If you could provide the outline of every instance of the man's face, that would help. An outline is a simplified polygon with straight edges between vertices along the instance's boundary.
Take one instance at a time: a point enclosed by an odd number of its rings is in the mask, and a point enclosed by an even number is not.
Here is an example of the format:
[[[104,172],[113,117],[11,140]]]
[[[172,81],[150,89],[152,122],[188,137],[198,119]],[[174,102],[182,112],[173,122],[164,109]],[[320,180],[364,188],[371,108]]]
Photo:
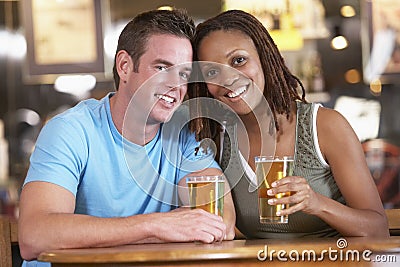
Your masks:
[[[192,64],[192,46],[188,39],[166,34],[152,35],[148,40],[145,53],[140,58],[138,71],[130,73],[127,81],[133,98],[131,103],[136,111],[146,115],[145,124],[156,124],[168,121],[175,110],[182,102],[187,90],[187,83],[191,72]]]

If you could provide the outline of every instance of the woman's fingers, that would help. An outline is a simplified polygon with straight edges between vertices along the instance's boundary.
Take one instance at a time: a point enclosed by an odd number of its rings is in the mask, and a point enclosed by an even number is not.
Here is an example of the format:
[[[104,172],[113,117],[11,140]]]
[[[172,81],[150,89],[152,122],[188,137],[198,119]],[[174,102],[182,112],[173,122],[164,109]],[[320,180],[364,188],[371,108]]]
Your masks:
[[[282,179],[272,184],[272,188],[267,191],[268,196],[275,196],[275,198],[269,199],[268,202],[270,205],[289,204],[291,205],[289,207],[280,211],[279,216],[284,215],[291,214],[298,211],[305,211],[310,210],[314,199],[315,201],[317,197],[315,193],[303,177],[295,176],[289,176]],[[286,193],[290,192],[289,197]]]

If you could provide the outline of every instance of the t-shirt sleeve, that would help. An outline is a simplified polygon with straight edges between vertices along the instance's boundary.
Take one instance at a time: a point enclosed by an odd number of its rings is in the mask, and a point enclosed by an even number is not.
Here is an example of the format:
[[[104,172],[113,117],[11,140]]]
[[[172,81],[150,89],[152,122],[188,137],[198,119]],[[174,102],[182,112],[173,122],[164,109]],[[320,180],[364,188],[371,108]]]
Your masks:
[[[178,176],[178,182],[185,176],[190,173],[202,170],[208,168],[212,168],[221,169],[217,162],[215,161],[214,156],[215,156],[214,151],[211,146],[201,146],[200,142],[196,141],[195,134],[190,132],[187,130],[183,139],[185,140],[183,147],[182,155],[183,159],[180,166]]]
[[[53,183],[65,188],[76,195],[80,177],[85,165],[85,160],[87,153],[83,140],[83,136],[80,132],[78,127],[61,118],[55,117],[46,124],[42,129],[39,135],[33,152],[30,158],[30,166],[24,184],[35,181],[41,181]]]

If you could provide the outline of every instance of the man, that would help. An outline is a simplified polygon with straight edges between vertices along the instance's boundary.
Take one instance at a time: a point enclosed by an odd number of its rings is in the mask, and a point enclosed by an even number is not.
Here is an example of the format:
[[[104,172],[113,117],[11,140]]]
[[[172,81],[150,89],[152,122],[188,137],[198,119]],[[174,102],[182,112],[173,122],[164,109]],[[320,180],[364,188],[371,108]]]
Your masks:
[[[27,260],[33,260],[43,251],[51,249],[110,246],[135,243],[200,241],[206,243],[233,238],[235,217],[230,194],[225,197],[225,219],[198,209],[179,208],[172,211],[175,205],[173,184],[185,184],[184,176],[190,173],[201,174],[215,174],[221,172],[213,160],[209,165],[186,164],[204,160],[211,157],[195,153],[198,144],[186,127],[182,128],[178,138],[169,138],[160,133],[163,126],[183,100],[187,88],[186,84],[191,71],[192,50],[191,39],[194,32],[194,23],[183,11],[150,11],[139,15],[128,24],[120,35],[114,65],[114,78],[117,90],[99,101],[92,99],[83,101],[73,108],[54,118],[45,125],[39,136],[20,198],[19,241],[22,257]]]

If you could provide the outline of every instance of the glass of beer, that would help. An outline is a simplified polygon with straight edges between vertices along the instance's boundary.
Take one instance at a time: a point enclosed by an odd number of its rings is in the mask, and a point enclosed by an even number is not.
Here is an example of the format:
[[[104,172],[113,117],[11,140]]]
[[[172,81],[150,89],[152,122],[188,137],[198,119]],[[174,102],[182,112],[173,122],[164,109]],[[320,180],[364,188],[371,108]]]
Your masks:
[[[189,192],[189,202],[191,209],[198,208],[202,209],[216,215],[223,216],[224,198],[224,186],[225,180],[223,175],[209,176],[206,175],[202,176],[191,176],[186,178],[187,183]]]
[[[291,176],[293,173],[294,160],[292,156],[285,156],[281,157],[273,156],[261,156],[255,157],[256,169],[256,173],[258,184],[258,204],[260,223],[288,223],[288,215],[282,216],[277,216],[276,213],[281,210],[288,208],[289,204],[280,204],[272,205],[268,204],[268,199],[275,198],[281,198],[289,196],[291,192],[279,193],[274,196],[267,195],[267,190],[271,188],[271,184],[275,181],[279,180],[287,176]]]

